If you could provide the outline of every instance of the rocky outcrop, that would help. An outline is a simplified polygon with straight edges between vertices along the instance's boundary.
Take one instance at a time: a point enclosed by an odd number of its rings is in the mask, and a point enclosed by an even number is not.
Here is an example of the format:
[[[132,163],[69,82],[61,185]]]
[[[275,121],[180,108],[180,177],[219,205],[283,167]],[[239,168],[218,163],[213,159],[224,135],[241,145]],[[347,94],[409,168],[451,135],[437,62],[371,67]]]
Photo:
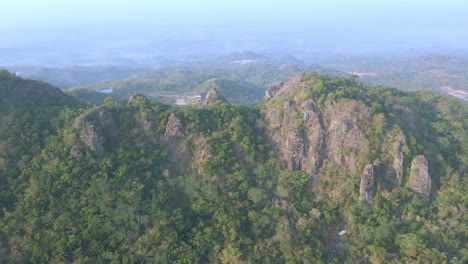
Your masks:
[[[390,163],[387,169],[386,177],[387,181],[391,183],[395,187],[400,186],[403,174],[403,166],[404,158],[402,148],[407,145],[405,135],[400,132],[394,141],[392,148],[391,155],[393,159]]]
[[[312,100],[308,100],[301,104],[300,110],[292,100],[285,100],[282,108],[280,112],[273,108],[267,113],[266,118],[269,122],[269,126],[272,139],[275,144],[274,146],[281,160],[285,162],[287,167],[293,170],[303,170],[315,176],[322,164],[325,144],[325,132],[322,120],[322,114],[319,108]]]
[[[364,170],[361,177],[360,188],[360,201],[364,203],[371,203],[373,202],[373,198],[375,194],[375,179],[374,168],[372,164],[368,164],[364,169]]]
[[[274,86],[266,90],[264,99],[267,100],[281,95],[292,91],[295,87],[300,85],[302,83],[304,74],[298,74],[296,75],[286,82],[282,83],[278,86]]]
[[[314,177],[319,173],[321,167],[328,162],[345,166],[350,173],[355,173],[357,165],[357,156],[353,154],[361,151],[361,146],[366,139],[364,129],[369,123],[369,112],[367,108],[354,100],[343,100],[337,103],[326,102],[324,107],[320,108],[313,100],[308,99],[298,105],[294,100],[284,99],[282,106],[279,110],[277,105],[267,107],[266,116],[268,123],[268,131],[280,160],[290,169],[303,171]]]
[[[135,104],[139,101],[144,102],[142,103],[147,104],[149,102],[148,100],[143,94],[137,93],[138,94],[133,94],[129,97],[128,102],[129,105]]]
[[[305,139],[305,153],[308,158],[306,163],[303,165],[305,171],[311,175],[316,175],[323,164],[323,162],[326,157],[326,142],[325,144],[326,135],[325,128],[323,122],[323,115],[319,107],[311,100],[307,100],[301,104],[302,111],[304,123],[304,131],[307,136]]]
[[[168,152],[168,158],[171,164],[176,164],[178,165],[172,168],[172,172],[176,174],[186,173],[190,173],[192,170],[192,154],[189,141],[184,139],[186,138],[182,121],[173,113],[171,113],[168,118],[166,126],[165,132],[162,138],[162,142]]]
[[[346,99],[336,103],[326,102],[325,105],[325,115],[328,122],[326,143],[327,147],[328,158],[336,164],[346,166],[346,167],[350,173],[356,172],[357,162],[357,153],[361,152],[362,147],[364,142],[367,141],[365,133],[366,129],[369,125],[370,120],[370,116],[368,108],[355,100]]]
[[[228,103],[228,102],[222,94],[215,88],[212,88],[207,94],[202,104],[203,106],[207,106],[220,103]]]
[[[181,120],[173,113],[172,112],[169,116],[165,131],[164,138],[166,140],[185,138],[183,131],[184,129]]]
[[[105,149],[104,147],[105,139],[101,128],[92,124],[87,124],[82,130],[81,128],[80,136],[79,138],[81,143],[87,147],[88,149],[96,154],[96,156],[101,157],[105,154]]]
[[[118,132],[117,127],[115,122],[111,111],[104,107],[101,107],[94,112],[87,114],[83,114],[77,117],[74,121],[73,127],[79,131],[79,140],[86,148],[95,153],[96,157],[102,157],[106,152],[106,140],[113,141],[117,136]]]
[[[285,128],[285,141],[284,156],[286,159],[288,168],[295,170],[302,170],[302,160],[305,153],[304,148],[305,147],[304,140],[304,134],[302,128],[294,126],[289,126]],[[284,103],[284,122],[289,124],[291,121],[291,117],[294,113],[295,109],[295,106],[293,102],[287,99]]]
[[[426,199],[430,198],[432,183],[428,170],[428,162],[426,158],[422,155],[417,155],[413,160],[411,165],[411,169],[409,177],[409,182],[408,182],[410,190],[415,193],[420,197]]]

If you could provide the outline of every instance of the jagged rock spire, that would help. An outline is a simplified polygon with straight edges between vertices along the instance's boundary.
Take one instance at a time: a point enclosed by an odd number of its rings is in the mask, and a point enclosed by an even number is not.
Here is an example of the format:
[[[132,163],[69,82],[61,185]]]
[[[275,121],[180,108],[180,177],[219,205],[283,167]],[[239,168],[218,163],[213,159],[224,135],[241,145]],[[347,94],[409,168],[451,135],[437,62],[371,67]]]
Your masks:
[[[215,88],[212,88],[207,94],[202,104],[203,106],[212,105],[218,103],[225,103],[229,104],[228,102],[222,94]]]

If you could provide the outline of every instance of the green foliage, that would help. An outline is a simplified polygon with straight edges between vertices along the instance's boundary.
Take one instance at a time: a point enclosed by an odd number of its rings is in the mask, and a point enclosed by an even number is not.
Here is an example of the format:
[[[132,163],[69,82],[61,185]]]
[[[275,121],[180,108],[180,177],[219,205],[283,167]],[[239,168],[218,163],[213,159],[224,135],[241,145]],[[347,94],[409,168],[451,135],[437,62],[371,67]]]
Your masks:
[[[206,108],[186,107],[175,108],[137,98],[132,104],[116,103],[108,96],[105,107],[82,108],[72,99],[59,93],[54,98],[42,97],[56,90],[44,88],[42,83],[30,83],[0,71],[2,98],[0,122],[0,258],[7,263],[188,263],[208,262],[233,263],[244,262],[301,263],[359,262],[382,263],[394,255],[400,262],[466,262],[468,254],[465,249],[467,189],[466,178],[466,106],[433,93],[409,94],[386,88],[370,89],[358,83],[355,78],[338,78],[308,73],[302,91],[294,91],[291,97],[298,101],[312,99],[323,105],[353,99],[369,107],[371,118],[365,132],[371,144],[360,149],[342,148],[342,154],[359,156],[360,162],[374,163],[377,177],[384,174],[390,160],[387,149],[396,135],[406,134],[408,147],[402,149],[406,158],[421,153],[429,158],[436,187],[432,201],[422,200],[404,188],[382,188],[383,179],[377,179],[377,192],[372,205],[358,203],[359,176],[347,174],[345,166],[328,166],[329,181],[319,182],[306,172],[285,170],[277,159],[268,136],[262,110],[221,104]],[[73,122],[79,114],[97,115],[104,109],[111,113],[115,128],[102,127],[107,151],[102,157],[97,157],[81,143],[81,129]],[[166,125],[172,113],[180,119],[183,134],[174,139],[166,137]],[[37,102],[23,100],[23,89],[43,87]],[[293,118],[297,127],[304,126],[298,111]],[[332,197],[333,187],[347,185],[338,195]],[[75,145],[82,155],[72,156],[70,151]],[[322,188],[330,193],[316,191],[319,184],[330,185]],[[344,228],[347,233],[341,237],[336,234]],[[282,106],[285,98],[280,99],[275,104]]]

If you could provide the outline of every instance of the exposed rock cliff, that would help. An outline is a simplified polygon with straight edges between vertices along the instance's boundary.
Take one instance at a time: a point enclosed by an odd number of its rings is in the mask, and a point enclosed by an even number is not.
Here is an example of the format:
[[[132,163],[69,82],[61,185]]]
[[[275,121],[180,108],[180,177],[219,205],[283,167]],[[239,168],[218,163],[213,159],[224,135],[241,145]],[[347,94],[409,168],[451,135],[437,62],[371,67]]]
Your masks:
[[[181,120],[173,113],[172,112],[169,116],[165,131],[164,138],[166,140],[184,138],[183,127]]]
[[[326,144],[325,142],[326,134],[323,122],[323,115],[321,111],[317,105],[311,100],[307,100],[301,104],[304,122],[304,131],[307,136],[306,140],[307,144],[306,143],[305,151],[308,158],[309,156],[308,162],[305,163],[304,167],[305,171],[312,175],[316,175],[323,163],[325,156]]]
[[[173,164],[178,164],[173,169],[174,172],[179,173],[187,172],[192,170],[192,153],[190,149],[190,145],[189,141],[185,140],[184,128],[181,120],[173,113],[171,113],[168,118],[168,119],[163,137],[163,142],[168,152],[168,157],[169,161]]]
[[[269,134],[280,159],[285,162],[286,166],[293,170],[302,170],[314,177],[326,162],[332,162],[337,165],[344,165],[350,173],[354,173],[357,165],[357,156],[352,154],[361,150],[362,142],[366,141],[365,128],[369,122],[369,112],[367,107],[353,100],[346,100],[336,103],[326,102],[322,109],[311,98],[301,102],[285,98],[281,109],[276,106],[267,107],[266,116]]]
[[[404,178],[404,157],[405,149],[409,151],[405,134],[401,128],[391,119],[383,113],[376,112],[362,99],[345,98],[346,90],[332,92],[324,95],[323,91],[332,90],[340,85],[347,86],[355,85],[352,80],[342,79],[343,84],[337,84],[336,79],[327,84],[327,80],[308,75],[297,75],[289,81],[268,90],[263,109],[267,125],[266,130],[278,159],[282,162],[283,166],[292,170],[301,170],[311,176],[313,186],[318,186],[321,181],[331,183],[318,188],[339,197],[341,191],[347,190],[346,183],[351,183],[351,177],[358,177],[364,168],[361,184],[361,194],[363,202],[372,202],[376,186],[375,177],[380,176],[393,187],[401,186]],[[366,89],[358,86],[346,89]],[[333,188],[333,192],[324,190]]]
[[[274,97],[277,97],[284,94],[292,91],[296,86],[300,85],[303,80],[303,78],[304,74],[298,74],[296,75],[286,82],[282,83],[278,86],[274,86],[266,90],[264,99],[266,100],[270,99]]]
[[[428,162],[426,158],[422,155],[417,155],[413,160],[411,166],[411,170],[408,183],[411,191],[417,194],[422,198],[428,199],[430,197],[431,191],[432,182],[428,170]]]
[[[360,198],[361,202],[366,203],[372,203],[375,192],[375,179],[374,168],[372,164],[368,164],[364,169],[363,173],[361,177],[360,188]]]
[[[393,144],[391,153],[393,160],[389,165],[387,169],[386,175],[387,181],[391,183],[394,187],[402,185],[401,183],[403,172],[403,166],[404,158],[402,150],[405,145],[406,147],[406,138],[403,133],[399,133],[395,140]]]
[[[204,106],[210,105],[218,103],[228,103],[224,96],[215,88],[212,88],[207,94],[202,104]]]
[[[370,117],[368,108],[362,104],[354,100],[346,99],[336,103],[326,102],[325,107],[325,115],[329,124],[327,130],[327,140],[326,140],[328,156],[330,160],[337,164],[346,166],[349,172],[352,173],[356,172],[357,158],[356,153],[363,152],[361,147],[365,141],[368,141],[366,131],[369,124]]]
[[[89,114],[83,114],[77,117],[74,122],[73,127],[79,131],[79,139],[82,144],[91,151],[95,153],[96,156],[101,157],[104,155],[107,149],[106,144],[108,140],[113,141],[117,136],[118,132],[116,124],[111,111],[104,107],[101,107],[96,111]]]

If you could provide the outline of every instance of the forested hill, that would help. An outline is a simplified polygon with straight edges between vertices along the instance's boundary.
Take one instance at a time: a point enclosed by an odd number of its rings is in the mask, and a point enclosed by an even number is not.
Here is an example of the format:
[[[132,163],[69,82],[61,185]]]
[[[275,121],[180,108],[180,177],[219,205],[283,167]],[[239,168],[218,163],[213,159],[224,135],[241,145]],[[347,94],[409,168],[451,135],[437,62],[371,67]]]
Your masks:
[[[19,106],[4,105],[0,125],[0,259],[7,263],[278,263],[334,263],[359,262],[382,263],[435,262],[466,263],[468,259],[466,248],[467,197],[466,170],[468,163],[467,105],[430,92],[408,93],[389,88],[371,89],[361,84],[354,78],[334,77],[313,73],[297,76],[268,90],[264,102],[254,108],[229,105],[214,83],[203,86],[209,90],[202,106],[172,107],[150,101],[142,94],[132,95],[127,102],[116,102],[109,97],[102,106],[85,108],[74,103],[55,104],[56,98],[18,113]],[[19,84],[26,82],[8,74],[7,82],[0,82],[2,94],[12,80]],[[10,101],[16,93],[5,93],[4,101]]]
[[[16,104],[14,105],[45,106],[50,106],[63,105],[77,103],[77,101],[74,97],[66,95],[58,88],[40,81],[30,80],[26,80],[16,76],[5,70],[0,69],[0,102],[2,106]]]

